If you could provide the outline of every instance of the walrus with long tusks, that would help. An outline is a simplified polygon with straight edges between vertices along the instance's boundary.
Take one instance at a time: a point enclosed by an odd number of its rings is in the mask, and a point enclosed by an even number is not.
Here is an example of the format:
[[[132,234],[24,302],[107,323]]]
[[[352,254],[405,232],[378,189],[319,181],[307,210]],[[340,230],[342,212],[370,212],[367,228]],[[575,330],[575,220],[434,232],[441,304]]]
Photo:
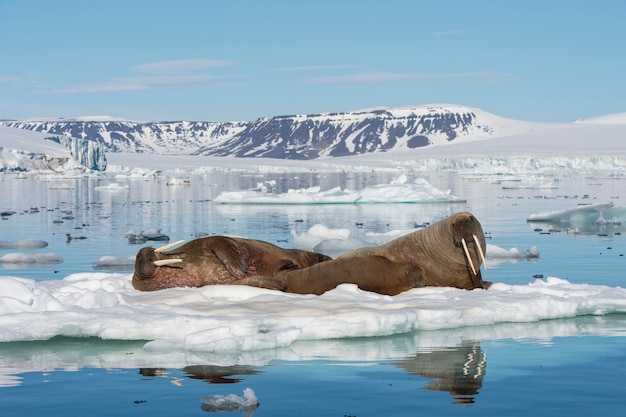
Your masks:
[[[132,281],[133,288],[143,291],[150,291],[174,287],[197,287],[220,284],[246,285],[279,290],[285,290],[285,281],[274,277],[282,270],[302,268],[332,259],[323,254],[297,249],[284,249],[270,243],[257,240],[219,236],[211,236],[193,240],[181,245],[182,241],[171,243],[160,248],[144,247],[137,253]]]
[[[484,234],[480,223],[470,212],[460,212],[427,227],[396,239],[380,246],[361,248],[347,253],[333,260],[312,265],[306,268],[280,271],[275,275],[286,282],[285,292],[321,294],[343,283],[352,283],[364,290],[390,295],[395,295],[412,288],[428,286],[447,287],[455,287],[463,289],[488,288],[492,283],[483,281],[480,269],[481,263],[486,265],[484,256],[486,245]]]

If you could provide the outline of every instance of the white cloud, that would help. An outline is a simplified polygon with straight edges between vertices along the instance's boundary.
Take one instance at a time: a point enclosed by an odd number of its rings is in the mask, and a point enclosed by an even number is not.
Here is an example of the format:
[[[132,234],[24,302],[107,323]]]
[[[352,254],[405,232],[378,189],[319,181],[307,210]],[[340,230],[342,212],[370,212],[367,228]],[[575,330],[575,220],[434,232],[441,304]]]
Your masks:
[[[66,88],[53,90],[54,93],[83,93],[106,92],[114,92],[137,91],[176,88],[209,87],[225,87],[239,84],[232,82],[216,81],[215,77],[209,75],[193,74],[187,75],[156,76],[140,77],[130,77],[114,79],[108,82],[78,85]]]
[[[4,74],[0,73],[0,82],[16,82],[20,80],[20,78],[6,74]]]
[[[224,87],[239,85],[239,83],[219,79],[203,70],[236,64],[232,61],[203,59],[188,59],[184,60],[162,61],[137,65],[132,68],[133,72],[147,74],[137,76],[116,78],[106,81],[53,89],[52,93],[88,93],[111,92],[121,92],[181,88]]]

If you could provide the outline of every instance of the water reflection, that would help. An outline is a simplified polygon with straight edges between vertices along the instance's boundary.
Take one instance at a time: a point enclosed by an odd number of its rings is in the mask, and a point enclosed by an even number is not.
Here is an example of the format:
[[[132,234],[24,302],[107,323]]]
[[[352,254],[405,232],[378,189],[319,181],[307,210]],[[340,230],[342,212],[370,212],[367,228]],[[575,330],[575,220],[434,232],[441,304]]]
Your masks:
[[[181,368],[187,378],[192,379],[202,380],[212,384],[232,384],[242,382],[244,378],[238,378],[234,376],[251,375],[258,375],[263,373],[254,367],[245,365],[222,366],[214,365],[194,365]],[[170,374],[167,369],[161,368],[140,368],[139,373],[144,376],[169,378]]]
[[[417,352],[402,359],[389,362],[392,366],[403,370],[408,374],[417,375],[431,380],[421,387],[427,390],[448,392],[453,398],[452,404],[473,404],[483,385],[483,379],[486,373],[487,357],[477,341],[464,341],[461,346],[429,349]],[[206,365],[195,365],[182,368],[185,378],[201,380],[211,384],[232,384],[242,382],[246,379],[241,376],[261,375],[262,371],[256,367],[240,365],[228,366]],[[163,368],[140,368],[139,373],[144,376],[171,379],[174,385],[182,385],[183,381],[179,378],[173,377],[173,373]],[[250,411],[249,407],[229,409],[212,407],[204,407],[204,411]]]
[[[467,341],[457,348],[446,349],[437,351],[417,353],[404,360],[396,362],[395,365],[409,373],[433,379],[426,384],[423,388],[428,390],[449,392],[453,397],[453,403],[460,404],[472,404],[481,389],[486,370],[487,356],[482,350],[479,343]]]
[[[143,403],[153,404],[163,396],[189,402],[190,396],[203,411],[216,412],[215,401],[204,407],[203,397],[212,394],[240,394],[244,386],[258,390],[260,402],[271,411],[281,408],[280,401],[287,398],[296,403],[324,394],[329,402],[342,400],[349,392],[359,398],[360,391],[379,393],[381,381],[390,380],[396,392],[402,393],[404,407],[420,401],[441,405],[443,397],[420,394],[427,392],[448,392],[453,399],[444,403],[470,405],[483,402],[478,396],[522,372],[532,375],[537,369],[537,358],[551,367],[566,369],[577,366],[581,360],[580,350],[570,348],[573,344],[584,350],[583,361],[600,363],[622,353],[626,314],[614,314],[606,316],[584,316],[571,319],[541,321],[536,323],[515,323],[403,334],[390,337],[302,341],[287,347],[260,351],[219,353],[184,351],[150,352],[143,341],[105,341],[95,338],[74,338],[58,337],[40,342],[0,343],[0,397],[24,398],[11,403],[16,407],[32,402],[32,396],[25,393],[36,390],[38,398],[54,398],[60,404],[74,405],[76,399],[74,391],[59,389],[67,379],[81,385],[88,380],[102,385],[94,389],[106,390],[100,396],[105,397],[112,384],[134,394]],[[243,399],[243,406],[229,411],[253,415],[257,408]],[[165,384],[143,384],[144,380],[161,381]],[[95,369],[105,370],[93,380]],[[338,385],[328,392],[328,381]],[[487,373],[487,353],[489,353],[489,373]]]

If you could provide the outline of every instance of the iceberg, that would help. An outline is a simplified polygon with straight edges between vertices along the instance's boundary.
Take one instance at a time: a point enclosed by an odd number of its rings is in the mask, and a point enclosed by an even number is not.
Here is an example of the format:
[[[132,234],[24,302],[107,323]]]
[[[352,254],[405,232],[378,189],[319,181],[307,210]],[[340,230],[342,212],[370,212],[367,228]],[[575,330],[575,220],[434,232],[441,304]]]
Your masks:
[[[0,126],[0,171],[49,171],[62,172],[74,170],[83,170],[104,171],[108,167],[104,149],[101,144],[92,141],[63,136],[51,136],[43,133],[27,131],[15,128]]]

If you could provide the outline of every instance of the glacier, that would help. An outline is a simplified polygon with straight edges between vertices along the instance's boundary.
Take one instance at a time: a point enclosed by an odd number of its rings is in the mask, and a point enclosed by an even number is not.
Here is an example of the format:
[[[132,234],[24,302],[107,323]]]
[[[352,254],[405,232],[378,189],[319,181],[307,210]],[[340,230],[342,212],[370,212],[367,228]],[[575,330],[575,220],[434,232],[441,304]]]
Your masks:
[[[53,171],[58,172],[91,170],[96,171],[105,171],[107,167],[107,160],[103,146],[93,141],[78,139],[67,136],[50,136],[49,134],[27,131],[20,129],[0,125],[0,172],[10,171]]]

